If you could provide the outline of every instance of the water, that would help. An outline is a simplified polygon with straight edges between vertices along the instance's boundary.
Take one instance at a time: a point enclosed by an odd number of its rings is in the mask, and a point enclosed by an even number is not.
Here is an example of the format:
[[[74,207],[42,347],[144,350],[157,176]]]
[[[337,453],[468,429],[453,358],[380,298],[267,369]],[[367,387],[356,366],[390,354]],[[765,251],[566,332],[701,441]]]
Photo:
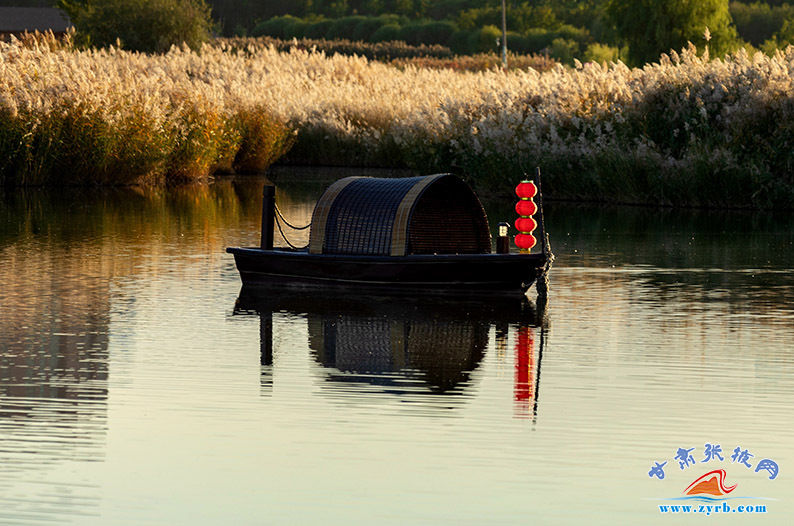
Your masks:
[[[658,510],[702,474],[722,467],[737,496],[767,498],[724,501],[731,505],[766,505],[765,522],[781,523],[794,517],[793,451],[794,339],[794,226],[791,216],[547,205],[547,220],[556,256],[549,306],[543,313],[530,301],[474,303],[448,300],[270,296],[263,300],[240,295],[240,280],[225,246],[257,244],[262,179],[242,179],[167,191],[7,191],[0,204],[0,523],[7,524],[473,524],[641,524],[671,521]],[[303,225],[327,182],[279,177],[278,201],[288,218]],[[510,203],[488,203],[490,222],[511,218]],[[721,445],[724,461],[704,462],[706,443]],[[777,478],[755,467],[765,457],[780,466]],[[733,511],[717,520],[742,524],[758,520]],[[738,446],[749,453],[750,469],[730,459]],[[675,459],[678,448],[694,449],[684,470]],[[648,475],[655,462],[666,462],[663,481]]]

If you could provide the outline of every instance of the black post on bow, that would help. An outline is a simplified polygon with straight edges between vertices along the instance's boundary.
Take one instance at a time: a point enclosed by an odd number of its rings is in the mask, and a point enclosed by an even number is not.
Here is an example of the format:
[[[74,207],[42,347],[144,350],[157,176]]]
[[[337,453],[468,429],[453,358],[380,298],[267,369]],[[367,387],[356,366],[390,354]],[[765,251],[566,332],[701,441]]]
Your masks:
[[[260,247],[264,250],[273,250],[274,230],[275,206],[275,186],[271,185],[264,185],[263,190],[262,221],[261,224],[261,242]]]

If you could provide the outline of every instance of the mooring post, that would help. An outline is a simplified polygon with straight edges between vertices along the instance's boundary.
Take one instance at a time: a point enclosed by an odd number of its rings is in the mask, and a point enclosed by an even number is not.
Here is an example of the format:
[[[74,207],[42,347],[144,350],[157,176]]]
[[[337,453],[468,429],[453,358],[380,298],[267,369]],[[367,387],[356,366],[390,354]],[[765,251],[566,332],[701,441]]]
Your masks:
[[[261,224],[261,248],[265,250],[273,250],[274,228],[275,204],[275,187],[271,185],[264,185],[263,190],[262,221]]]

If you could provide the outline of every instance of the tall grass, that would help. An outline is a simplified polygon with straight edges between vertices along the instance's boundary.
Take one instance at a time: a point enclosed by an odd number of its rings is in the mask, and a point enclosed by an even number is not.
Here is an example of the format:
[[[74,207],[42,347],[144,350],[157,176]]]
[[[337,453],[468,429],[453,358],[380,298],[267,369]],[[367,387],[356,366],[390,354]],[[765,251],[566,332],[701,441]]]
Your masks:
[[[50,38],[28,39],[21,42],[0,43],[0,185],[169,183],[204,179],[217,170],[261,171],[288,150],[294,140],[293,130],[273,115],[270,106],[274,103],[266,93],[225,89],[222,77],[198,77],[191,68],[200,56],[185,49],[173,49],[166,55],[150,55],[126,52],[115,49],[79,51]]]
[[[534,70],[465,72],[405,65],[399,68],[361,58],[297,49],[285,53],[253,42],[243,49],[225,44],[204,47],[199,53],[180,48],[155,57],[113,50],[80,51],[13,44],[0,46],[0,178],[7,182],[43,182],[85,177],[97,181],[187,179],[221,168],[253,171],[267,165],[296,139],[287,130],[297,130],[297,142],[286,158],[291,162],[345,165],[410,167],[422,172],[454,169],[482,185],[507,192],[522,175],[539,165],[545,174],[544,189],[555,197],[653,203],[747,207],[793,207],[794,195],[794,49],[768,56],[741,51],[720,61],[697,55],[693,47],[636,70],[621,64],[577,63],[573,69],[558,65],[543,73]]]
[[[733,207],[793,207],[794,196],[794,49],[768,56],[743,52],[715,61],[689,48],[640,69],[621,64],[578,63],[574,68],[555,67],[546,72],[514,71],[458,72],[411,67],[399,69],[361,59],[298,51],[278,55],[262,50],[262,66],[285,74],[261,78],[281,104],[278,114],[299,128],[299,142],[288,157],[293,160],[327,164],[404,165],[423,171],[456,169],[482,185],[508,191],[524,173],[541,166],[546,190],[554,197],[628,202]]]

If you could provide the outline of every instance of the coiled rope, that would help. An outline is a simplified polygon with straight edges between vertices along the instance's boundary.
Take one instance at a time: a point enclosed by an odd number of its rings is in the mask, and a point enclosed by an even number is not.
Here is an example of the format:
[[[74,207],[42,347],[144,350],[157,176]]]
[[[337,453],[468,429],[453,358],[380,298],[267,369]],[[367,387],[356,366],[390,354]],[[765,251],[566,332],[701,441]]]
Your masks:
[[[295,226],[288,222],[280,210],[277,204],[274,203],[274,206],[276,214],[276,225],[278,228],[280,234],[289,247],[295,250],[305,250],[309,246],[308,242],[305,246],[300,247],[293,244],[285,234],[281,223],[292,229],[298,231],[307,229],[311,226],[311,222],[305,226],[299,227]]]

